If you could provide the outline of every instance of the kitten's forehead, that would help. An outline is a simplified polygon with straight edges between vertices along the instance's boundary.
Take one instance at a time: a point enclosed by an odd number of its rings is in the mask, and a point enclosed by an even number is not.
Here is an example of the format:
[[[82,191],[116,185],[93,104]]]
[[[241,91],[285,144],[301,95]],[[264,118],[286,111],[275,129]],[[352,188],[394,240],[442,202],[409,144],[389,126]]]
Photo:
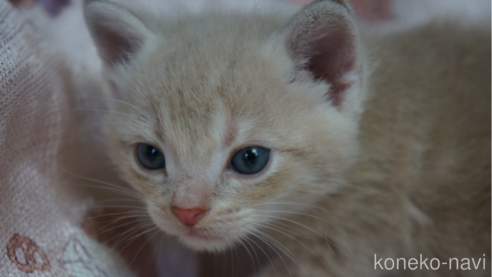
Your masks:
[[[279,74],[267,60],[261,42],[238,43],[234,41],[227,41],[228,37],[216,33],[216,37],[187,45],[183,44],[181,39],[179,45],[170,45],[168,40],[160,41],[149,55],[143,57],[146,68],[140,67],[143,72],[137,75],[138,81],[136,90],[146,94],[142,101],[147,101],[147,105],[152,106],[152,110],[157,111],[164,132],[174,131],[189,134],[191,141],[213,135],[220,128],[224,133],[226,129],[231,130],[238,124],[235,120],[252,118],[268,112],[267,103],[275,92],[282,92],[284,85],[279,79]],[[142,83],[141,79],[147,80]]]

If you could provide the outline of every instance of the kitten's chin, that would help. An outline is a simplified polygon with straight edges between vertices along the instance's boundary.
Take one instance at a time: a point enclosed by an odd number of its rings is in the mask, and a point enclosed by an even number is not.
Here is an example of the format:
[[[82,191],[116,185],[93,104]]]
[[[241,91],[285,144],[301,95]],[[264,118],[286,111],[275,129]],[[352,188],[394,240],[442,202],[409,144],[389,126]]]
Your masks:
[[[181,243],[190,248],[197,251],[209,251],[214,252],[224,250],[230,246],[228,240],[222,237],[206,235],[201,234],[198,232],[194,232],[192,231],[186,234],[182,234],[178,236]]]
[[[168,228],[164,228],[160,226],[161,230],[168,234],[178,237],[179,241],[186,246],[196,251],[207,251],[216,252],[224,250],[232,245],[236,239],[213,233],[209,231],[205,231],[199,228],[181,226],[177,228],[172,227]]]

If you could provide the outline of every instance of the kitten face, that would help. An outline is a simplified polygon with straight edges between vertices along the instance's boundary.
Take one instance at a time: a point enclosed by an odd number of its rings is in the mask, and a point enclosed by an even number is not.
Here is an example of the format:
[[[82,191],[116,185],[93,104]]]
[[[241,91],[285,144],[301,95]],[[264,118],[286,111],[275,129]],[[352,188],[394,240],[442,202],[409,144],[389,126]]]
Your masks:
[[[145,197],[149,213],[156,225],[166,232],[179,237],[181,241],[192,248],[214,250],[223,249],[249,233],[259,229],[280,211],[298,211],[334,190],[343,183],[343,173],[353,161],[357,150],[357,119],[346,107],[336,106],[325,94],[331,89],[328,83],[317,80],[306,70],[301,70],[285,42],[287,36],[281,32],[271,32],[285,21],[268,20],[259,23],[247,18],[224,17],[222,21],[208,17],[187,19],[164,28],[140,32],[143,42],[135,46],[130,45],[124,50],[138,49],[131,58],[116,57],[126,63],[109,62],[109,72],[122,102],[117,101],[108,126],[108,139],[113,160],[130,184]],[[231,164],[231,160],[238,151],[253,146],[269,149],[268,163],[256,174],[240,174]],[[165,157],[165,167],[152,170],[145,168],[139,160],[137,150],[139,143],[151,144]],[[204,210],[199,220],[191,226],[184,224],[173,208]],[[359,90],[359,83],[350,83],[349,87]]]

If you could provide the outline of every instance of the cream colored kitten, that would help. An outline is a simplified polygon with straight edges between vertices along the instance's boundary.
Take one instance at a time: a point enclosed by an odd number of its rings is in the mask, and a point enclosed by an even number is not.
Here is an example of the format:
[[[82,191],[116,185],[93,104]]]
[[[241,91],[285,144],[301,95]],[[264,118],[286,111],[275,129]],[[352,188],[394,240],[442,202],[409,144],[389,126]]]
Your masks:
[[[439,23],[392,35],[359,34],[351,9],[344,0],[316,1],[294,15],[286,12],[206,13],[169,19],[134,14],[121,6],[103,1],[91,1],[85,8],[86,21],[106,67],[105,72],[119,99],[108,124],[109,154],[126,180],[145,197],[148,211],[156,225],[193,249],[215,251],[241,243],[253,246],[252,236],[267,242],[280,255],[257,274],[267,276],[490,276],[490,29],[479,30],[448,23]],[[439,269],[411,269],[410,259],[419,257],[435,259],[442,263]],[[465,259],[486,263],[485,268],[462,269]],[[391,263],[384,260],[405,258],[405,270],[401,259],[398,269],[388,270]],[[459,269],[445,265],[452,258],[459,258]]]

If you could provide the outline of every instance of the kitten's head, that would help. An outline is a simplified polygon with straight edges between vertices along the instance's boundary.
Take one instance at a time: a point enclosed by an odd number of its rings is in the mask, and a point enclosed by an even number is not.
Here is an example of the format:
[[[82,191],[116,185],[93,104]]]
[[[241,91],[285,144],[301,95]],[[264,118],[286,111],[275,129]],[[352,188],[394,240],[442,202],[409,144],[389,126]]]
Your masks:
[[[118,98],[108,126],[108,137],[111,157],[130,184],[145,197],[149,213],[156,225],[168,233],[178,236],[182,242],[193,248],[213,250],[225,248],[250,232],[254,232],[279,215],[284,216],[303,209],[336,190],[343,182],[344,171],[353,163],[357,149],[356,135],[363,94],[363,71],[357,32],[350,10],[344,1],[317,1],[303,9],[289,21],[282,16],[214,14],[182,18],[169,22],[165,20],[145,22],[122,7],[106,2],[92,1],[85,8],[86,19]]]

